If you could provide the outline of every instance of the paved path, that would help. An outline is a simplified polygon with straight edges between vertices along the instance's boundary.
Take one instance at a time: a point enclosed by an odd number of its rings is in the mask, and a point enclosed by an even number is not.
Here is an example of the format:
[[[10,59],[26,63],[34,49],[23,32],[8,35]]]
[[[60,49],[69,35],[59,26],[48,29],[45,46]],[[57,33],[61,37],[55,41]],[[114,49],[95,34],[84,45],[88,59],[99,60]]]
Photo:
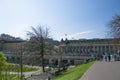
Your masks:
[[[30,77],[33,75],[40,75],[42,72],[42,68],[37,66],[25,66],[27,67],[38,68],[38,70],[36,71],[24,72],[23,73],[25,77],[25,78]],[[18,72],[10,72],[10,74],[18,74]],[[19,73],[20,75],[20,72]]]
[[[31,77],[33,75],[40,75],[42,73],[41,69],[40,69],[36,71],[24,72],[23,73],[25,77],[26,78]],[[10,72],[10,74],[18,74],[18,72]],[[20,75],[20,72],[19,73]]]
[[[96,63],[92,65],[87,72],[83,75],[81,79],[78,80],[120,80],[120,62],[102,62],[96,61],[98,62],[94,62]]]

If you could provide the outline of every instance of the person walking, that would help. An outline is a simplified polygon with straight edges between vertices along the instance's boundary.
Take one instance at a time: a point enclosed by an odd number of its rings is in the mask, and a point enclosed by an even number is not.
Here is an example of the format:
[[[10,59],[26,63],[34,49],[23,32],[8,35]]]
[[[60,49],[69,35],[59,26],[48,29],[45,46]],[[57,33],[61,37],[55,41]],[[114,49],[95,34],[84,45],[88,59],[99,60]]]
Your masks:
[[[105,61],[107,61],[107,57],[108,56],[104,55],[105,57]]]
[[[111,60],[111,56],[109,54],[108,56],[108,60],[110,63]]]

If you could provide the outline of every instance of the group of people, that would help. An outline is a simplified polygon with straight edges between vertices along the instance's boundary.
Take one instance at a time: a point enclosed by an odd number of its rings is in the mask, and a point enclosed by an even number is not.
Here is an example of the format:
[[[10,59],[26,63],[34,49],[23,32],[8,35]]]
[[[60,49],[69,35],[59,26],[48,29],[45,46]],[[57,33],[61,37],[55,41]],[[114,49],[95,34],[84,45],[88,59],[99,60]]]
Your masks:
[[[103,60],[108,61],[114,60],[113,59],[112,55],[104,55],[103,58]]]
[[[107,54],[103,55],[103,60],[106,61],[119,61],[120,59],[120,54],[116,53],[117,54]]]

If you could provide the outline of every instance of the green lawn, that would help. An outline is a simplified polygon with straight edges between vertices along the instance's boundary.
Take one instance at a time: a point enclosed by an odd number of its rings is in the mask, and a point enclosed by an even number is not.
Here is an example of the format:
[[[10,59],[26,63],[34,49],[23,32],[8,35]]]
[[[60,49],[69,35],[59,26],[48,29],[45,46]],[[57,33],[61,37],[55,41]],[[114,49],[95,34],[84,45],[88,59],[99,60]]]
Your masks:
[[[20,66],[18,65],[9,65],[8,68],[10,72],[20,72]],[[24,65],[23,70],[23,72],[36,71],[38,70],[38,68],[26,67]]]
[[[93,64],[95,63],[93,62],[89,62],[91,63],[85,64],[78,65],[78,66],[71,69],[66,72],[63,73],[55,77],[54,76],[52,80],[77,80],[82,76],[84,72],[86,72],[89,67]]]
[[[0,73],[0,80],[20,80],[20,75],[21,77],[20,72],[20,65],[15,65],[9,64],[7,68],[7,70],[5,71],[2,71],[1,75]],[[38,70],[38,68],[26,67],[24,65],[23,70],[23,72],[27,72],[34,71]],[[19,72],[19,74],[10,74],[9,72]],[[6,74],[6,71],[9,73]]]
[[[20,73],[19,75],[15,74],[9,74],[5,75],[7,74],[3,74],[0,76],[0,80],[20,80]]]
[[[20,80],[20,74],[19,76],[15,74],[11,74],[7,76],[7,79],[10,80]]]

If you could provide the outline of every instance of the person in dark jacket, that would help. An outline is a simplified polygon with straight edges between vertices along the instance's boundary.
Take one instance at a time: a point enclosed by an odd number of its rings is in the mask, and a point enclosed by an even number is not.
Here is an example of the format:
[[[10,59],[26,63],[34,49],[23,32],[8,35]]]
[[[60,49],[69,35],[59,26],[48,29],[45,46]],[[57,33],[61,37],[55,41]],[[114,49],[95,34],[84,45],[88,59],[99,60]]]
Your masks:
[[[108,55],[108,60],[111,61],[111,57],[112,56]]]

